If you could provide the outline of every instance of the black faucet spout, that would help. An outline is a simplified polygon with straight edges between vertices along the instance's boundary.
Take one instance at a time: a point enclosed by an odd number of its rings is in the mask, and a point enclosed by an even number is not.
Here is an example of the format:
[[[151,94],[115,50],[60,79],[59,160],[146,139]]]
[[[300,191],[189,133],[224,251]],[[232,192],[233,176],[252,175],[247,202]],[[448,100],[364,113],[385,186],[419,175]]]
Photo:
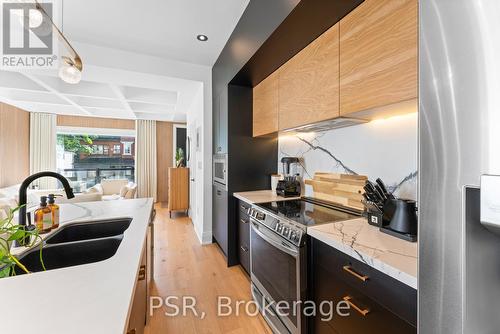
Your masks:
[[[19,192],[19,204],[21,207],[19,211],[19,225],[27,226],[26,220],[27,218],[26,206],[27,202],[27,190],[30,184],[34,181],[40,178],[45,177],[52,177],[58,179],[62,184],[64,188],[66,195],[68,199],[74,198],[74,194],[72,189],[68,181],[65,177],[60,174],[53,172],[47,171],[45,172],[40,172],[32,175],[25,179],[22,183]]]

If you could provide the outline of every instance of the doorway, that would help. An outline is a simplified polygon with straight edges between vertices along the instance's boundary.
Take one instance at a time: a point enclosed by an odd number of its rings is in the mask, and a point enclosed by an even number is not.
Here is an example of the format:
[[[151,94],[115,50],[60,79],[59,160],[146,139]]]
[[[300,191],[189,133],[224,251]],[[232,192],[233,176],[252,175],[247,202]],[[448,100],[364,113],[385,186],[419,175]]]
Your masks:
[[[177,160],[176,158],[179,152],[182,155],[183,159],[181,167],[186,167],[187,157],[186,143],[187,141],[187,129],[185,125],[174,124],[173,129],[173,166],[177,166]]]

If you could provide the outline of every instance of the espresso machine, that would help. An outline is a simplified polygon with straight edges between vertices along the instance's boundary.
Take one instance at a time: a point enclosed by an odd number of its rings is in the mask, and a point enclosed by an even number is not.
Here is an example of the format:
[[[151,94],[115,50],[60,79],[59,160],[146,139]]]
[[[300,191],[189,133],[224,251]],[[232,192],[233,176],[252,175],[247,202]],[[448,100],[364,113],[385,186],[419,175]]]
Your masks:
[[[277,195],[285,197],[297,197],[301,195],[301,185],[298,179],[298,174],[292,172],[292,168],[294,164],[298,164],[300,160],[296,157],[282,157],[281,161],[283,168],[283,172],[284,178],[278,182],[276,189]]]

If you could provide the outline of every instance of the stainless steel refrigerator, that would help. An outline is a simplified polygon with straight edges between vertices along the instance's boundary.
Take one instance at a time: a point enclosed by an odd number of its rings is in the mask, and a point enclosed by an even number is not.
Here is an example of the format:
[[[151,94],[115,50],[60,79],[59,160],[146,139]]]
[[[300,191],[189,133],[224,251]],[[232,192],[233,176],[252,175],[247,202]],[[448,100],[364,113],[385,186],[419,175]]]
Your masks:
[[[480,178],[482,174],[500,174],[500,0],[420,0],[419,84],[420,88],[419,131],[419,311],[418,319],[419,333],[500,333],[500,238],[484,228],[480,221]]]

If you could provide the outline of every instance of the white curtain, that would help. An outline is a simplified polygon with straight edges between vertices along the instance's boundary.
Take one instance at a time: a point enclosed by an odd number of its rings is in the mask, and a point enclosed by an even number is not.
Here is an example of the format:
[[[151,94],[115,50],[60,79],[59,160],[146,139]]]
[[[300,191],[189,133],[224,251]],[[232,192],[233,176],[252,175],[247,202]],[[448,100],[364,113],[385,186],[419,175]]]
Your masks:
[[[157,197],[157,158],[156,135],[156,121],[148,120],[136,120],[136,156],[135,160],[136,170],[137,193],[139,198],[150,197],[156,201]]]
[[[43,171],[56,171],[56,164],[57,156],[56,152],[57,138],[57,115],[53,114],[37,113],[32,112],[30,115],[30,172],[31,174]],[[57,184],[55,179],[49,178],[43,178],[34,182],[41,189],[55,189]]]

